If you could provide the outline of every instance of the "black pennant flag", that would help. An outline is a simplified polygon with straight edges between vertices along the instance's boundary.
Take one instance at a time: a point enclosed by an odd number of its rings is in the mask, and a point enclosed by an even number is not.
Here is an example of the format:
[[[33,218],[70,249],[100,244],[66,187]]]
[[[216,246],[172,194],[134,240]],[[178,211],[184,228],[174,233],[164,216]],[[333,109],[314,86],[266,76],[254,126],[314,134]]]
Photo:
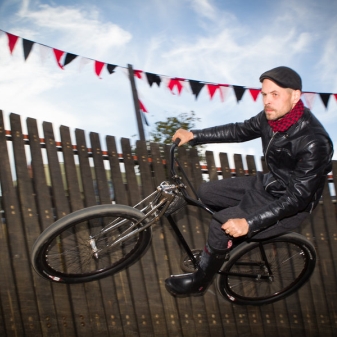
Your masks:
[[[232,85],[232,86],[234,90],[237,101],[238,103],[242,98],[244,94],[245,90],[246,89],[242,86]]]
[[[329,93],[319,93],[321,99],[326,109],[327,109],[328,105],[328,104],[330,97],[331,94]]]
[[[65,57],[65,58],[63,66],[65,66],[73,61],[77,56],[77,55],[71,53],[67,53]]]
[[[32,49],[34,42],[29,40],[23,39],[22,38],[23,45],[24,57],[26,61]]]
[[[151,88],[152,86],[152,84],[155,83],[159,86],[158,87],[160,86],[161,80],[160,76],[156,74],[150,73],[145,72],[148,82]]]
[[[109,73],[110,74],[114,73],[115,69],[117,66],[112,64],[107,64],[106,67]]]
[[[200,92],[204,86],[204,83],[200,82],[201,81],[189,80],[190,85],[193,95],[194,93],[196,100]]]

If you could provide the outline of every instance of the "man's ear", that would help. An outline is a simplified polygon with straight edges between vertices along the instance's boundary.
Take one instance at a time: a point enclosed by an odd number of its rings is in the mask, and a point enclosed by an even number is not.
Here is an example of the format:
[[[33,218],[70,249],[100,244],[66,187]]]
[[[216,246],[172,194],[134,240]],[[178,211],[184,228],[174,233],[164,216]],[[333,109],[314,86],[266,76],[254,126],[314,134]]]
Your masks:
[[[299,90],[294,90],[293,93],[293,104],[298,104],[296,103],[300,100],[301,96],[301,91]]]

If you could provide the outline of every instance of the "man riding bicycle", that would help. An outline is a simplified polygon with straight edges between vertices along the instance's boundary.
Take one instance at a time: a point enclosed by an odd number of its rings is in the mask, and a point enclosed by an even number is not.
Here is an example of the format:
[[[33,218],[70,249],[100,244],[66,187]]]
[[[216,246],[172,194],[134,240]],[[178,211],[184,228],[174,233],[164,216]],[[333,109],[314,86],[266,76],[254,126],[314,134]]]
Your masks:
[[[244,238],[263,238],[277,235],[297,228],[317,205],[321,196],[327,175],[332,169],[333,146],[328,133],[308,108],[304,107],[301,97],[302,83],[300,76],[292,69],[282,66],[267,71],[260,76],[264,108],[259,114],[241,123],[234,123],[198,130],[177,130],[172,139],[181,139],[179,146],[189,142],[193,144],[242,142],[261,137],[265,160],[270,172],[264,174],[259,172],[254,176],[247,176],[208,182],[200,186],[198,194],[203,203],[213,209],[222,220],[220,224],[214,217],[210,224],[208,239],[201,256],[197,272],[171,276],[164,282],[170,294],[177,295],[203,294],[216,273],[220,268],[228,252],[237,239]]]

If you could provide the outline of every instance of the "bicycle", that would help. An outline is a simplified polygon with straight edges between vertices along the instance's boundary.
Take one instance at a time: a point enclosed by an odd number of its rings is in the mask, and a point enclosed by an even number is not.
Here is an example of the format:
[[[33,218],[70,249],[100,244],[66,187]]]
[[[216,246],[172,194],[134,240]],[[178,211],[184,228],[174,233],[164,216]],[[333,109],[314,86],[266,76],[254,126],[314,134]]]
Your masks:
[[[31,261],[36,272],[41,276],[51,281],[61,283],[77,283],[93,281],[116,273],[128,267],[139,259],[150,245],[152,226],[159,221],[162,216],[166,217],[185,253],[181,260],[181,269],[185,272],[192,272],[197,268],[201,250],[191,249],[185,240],[172,215],[178,210],[188,205],[199,207],[216,218],[216,214],[202,203],[174,154],[179,140],[170,147],[170,168],[173,183],[165,181],[160,184],[155,191],[133,207],[124,205],[113,204],[98,205],[85,208],[62,217],[42,232],[33,245]],[[244,241],[232,249],[216,276],[217,289],[222,296],[233,303],[244,305],[259,305],[272,303],[293,294],[309,279],[315,267],[316,259],[316,252],[312,243],[299,233],[287,233],[279,236],[261,240]],[[175,165],[179,168],[195,196],[191,197],[187,192],[181,177],[176,172]]]

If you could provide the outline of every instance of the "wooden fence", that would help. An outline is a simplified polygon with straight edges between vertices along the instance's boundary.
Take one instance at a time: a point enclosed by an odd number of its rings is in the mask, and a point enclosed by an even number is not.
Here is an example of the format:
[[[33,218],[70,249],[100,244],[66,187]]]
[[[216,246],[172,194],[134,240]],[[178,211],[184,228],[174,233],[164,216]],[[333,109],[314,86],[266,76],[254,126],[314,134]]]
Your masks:
[[[298,292],[286,299],[273,304],[258,307],[233,305],[220,296],[213,285],[203,297],[174,298],[165,290],[164,281],[170,274],[181,273],[179,266],[180,250],[165,220],[154,228],[151,247],[142,259],[130,268],[115,275],[98,281],[74,285],[53,284],[37,276],[31,268],[29,257],[33,243],[41,231],[59,218],[71,212],[98,203],[112,203],[111,183],[115,202],[132,205],[151,192],[162,181],[168,179],[166,170],[167,148],[163,151],[158,144],[150,144],[150,152],[144,142],[137,141],[135,158],[128,139],[121,139],[122,156],[118,154],[114,136],[107,136],[102,147],[98,133],[89,133],[90,145],[86,143],[84,130],[75,130],[76,145],[72,145],[69,127],[60,126],[60,134],[55,137],[52,125],[45,121],[42,126],[43,138],[39,134],[36,120],[27,118],[27,135],[23,135],[20,115],[10,114],[10,125],[5,127],[2,113],[0,110],[0,167],[2,226],[0,233],[0,336],[70,336],[201,336],[280,336],[337,336],[337,262],[336,205],[327,187],[324,191],[323,199],[310,218],[301,228],[301,232],[316,245],[319,259],[315,271],[309,282]],[[189,243],[196,248],[202,248],[205,242],[209,217],[192,208],[188,208],[187,212],[179,212],[176,216],[180,219],[179,224]],[[202,183],[205,173],[199,163],[196,150],[187,151],[179,147],[179,157],[196,187]],[[214,180],[233,176],[229,167],[227,154],[220,153],[221,168],[216,169],[213,152],[206,152],[206,171],[208,179]],[[246,156],[248,171],[244,169],[242,156],[235,154],[235,175],[255,174],[256,168],[253,156]],[[337,175],[330,178],[330,184],[337,186]],[[333,171],[337,172],[335,161]]]

